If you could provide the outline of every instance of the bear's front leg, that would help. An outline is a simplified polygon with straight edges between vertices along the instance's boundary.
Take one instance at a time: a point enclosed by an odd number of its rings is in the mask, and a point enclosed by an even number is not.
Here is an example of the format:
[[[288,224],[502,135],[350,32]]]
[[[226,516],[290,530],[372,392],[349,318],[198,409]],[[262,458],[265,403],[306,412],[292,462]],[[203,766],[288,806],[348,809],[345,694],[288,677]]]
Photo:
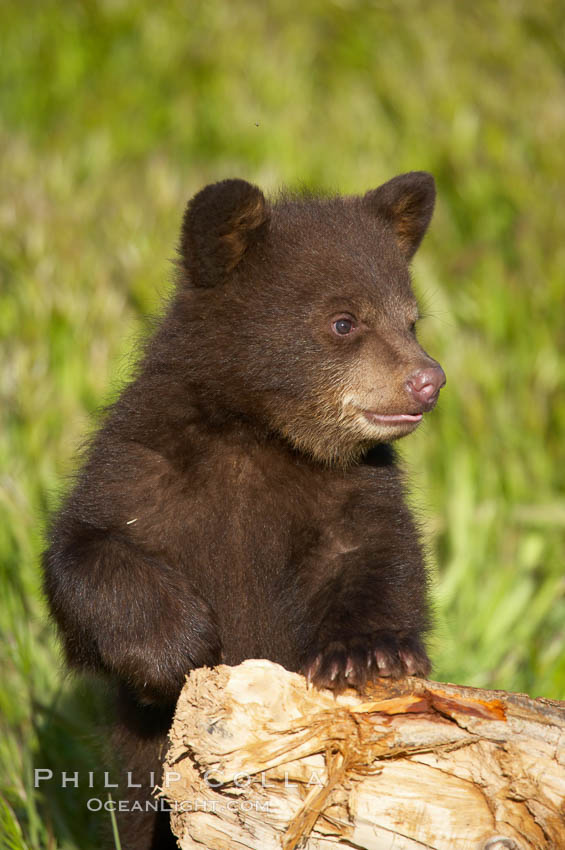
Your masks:
[[[131,690],[140,705],[174,706],[187,674],[192,668],[220,664],[222,648],[215,612],[179,566],[153,556],[122,533],[87,527],[72,516],[62,515],[60,527],[44,557],[45,591],[62,635],[69,663],[74,667],[102,672]]]
[[[367,682],[378,677],[398,678],[406,675],[427,676],[432,668],[423,643],[423,636],[428,627],[427,584],[425,569],[419,547],[414,546],[410,552],[401,549],[397,557],[382,561],[378,552],[357,551],[353,558],[347,558],[333,570],[333,576],[312,592],[307,601],[306,622],[310,624],[309,632],[304,631],[300,670],[314,685],[339,691],[351,686],[361,690]]]

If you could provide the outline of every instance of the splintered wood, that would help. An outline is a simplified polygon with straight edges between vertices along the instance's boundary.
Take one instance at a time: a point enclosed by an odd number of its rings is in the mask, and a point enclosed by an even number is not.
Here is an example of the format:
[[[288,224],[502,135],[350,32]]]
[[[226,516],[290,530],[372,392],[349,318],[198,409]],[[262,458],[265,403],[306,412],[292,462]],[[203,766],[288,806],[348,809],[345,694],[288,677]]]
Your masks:
[[[565,703],[535,700],[522,695],[485,691],[414,679],[374,684],[362,698],[352,691],[335,698],[330,692],[308,688],[304,678],[267,661],[248,661],[238,666],[192,671],[177,705],[161,789],[170,805],[173,829],[183,850],[240,850],[244,848],[334,850],[339,847],[385,850],[556,850],[565,847]]]

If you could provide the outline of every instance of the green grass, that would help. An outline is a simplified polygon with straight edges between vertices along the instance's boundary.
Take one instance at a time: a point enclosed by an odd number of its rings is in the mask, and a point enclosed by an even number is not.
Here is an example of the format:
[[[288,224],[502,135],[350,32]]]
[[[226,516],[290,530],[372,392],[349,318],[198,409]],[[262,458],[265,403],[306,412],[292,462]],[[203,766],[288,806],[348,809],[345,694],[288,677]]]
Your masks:
[[[64,679],[58,648],[41,599],[38,560],[44,516],[54,505],[96,409],[116,393],[129,371],[128,351],[168,288],[179,222],[187,197],[209,180],[241,175],[272,191],[282,184],[359,193],[406,169],[429,169],[438,178],[438,213],[413,269],[426,314],[420,337],[449,374],[440,407],[404,446],[435,569],[437,625],[432,648],[437,678],[565,698],[565,443],[564,274],[565,96],[564,5],[559,2],[362,2],[162,2],[18,2],[1,4],[2,58],[0,64],[0,471],[0,644],[0,834],[3,848],[95,848],[99,816],[87,817],[86,790],[33,789],[33,766],[86,772],[98,763],[97,737],[104,702],[91,684]]]

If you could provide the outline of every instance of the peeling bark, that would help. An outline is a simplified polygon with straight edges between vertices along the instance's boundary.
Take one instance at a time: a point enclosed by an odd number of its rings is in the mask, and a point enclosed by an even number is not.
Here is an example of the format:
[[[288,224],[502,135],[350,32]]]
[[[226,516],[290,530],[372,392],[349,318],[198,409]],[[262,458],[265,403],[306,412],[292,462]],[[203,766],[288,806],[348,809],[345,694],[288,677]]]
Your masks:
[[[242,850],[246,848],[331,850],[338,847],[377,850],[557,850],[565,847],[565,703],[502,692],[493,692],[412,678],[394,682],[383,680],[369,687],[362,698],[353,690],[338,696],[308,688],[304,678],[268,661],[248,661],[236,667],[193,670],[179,698],[161,790],[173,808],[172,824],[182,850]]]

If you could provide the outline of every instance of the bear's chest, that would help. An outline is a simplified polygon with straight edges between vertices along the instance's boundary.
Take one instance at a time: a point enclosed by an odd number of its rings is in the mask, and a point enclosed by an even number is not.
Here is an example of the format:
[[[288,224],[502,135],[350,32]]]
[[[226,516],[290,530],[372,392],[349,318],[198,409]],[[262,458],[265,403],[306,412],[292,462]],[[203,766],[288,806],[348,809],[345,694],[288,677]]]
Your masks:
[[[379,516],[400,496],[397,483],[389,468],[359,467],[347,470],[331,470],[274,451],[271,455],[235,453],[208,470],[196,490],[190,524],[208,543],[211,562],[220,560],[242,564],[242,572],[249,573],[249,562],[256,565],[253,575],[267,576],[271,582],[284,571],[297,569],[304,560],[313,556],[326,560],[342,556],[356,549],[368,530],[379,525]]]

